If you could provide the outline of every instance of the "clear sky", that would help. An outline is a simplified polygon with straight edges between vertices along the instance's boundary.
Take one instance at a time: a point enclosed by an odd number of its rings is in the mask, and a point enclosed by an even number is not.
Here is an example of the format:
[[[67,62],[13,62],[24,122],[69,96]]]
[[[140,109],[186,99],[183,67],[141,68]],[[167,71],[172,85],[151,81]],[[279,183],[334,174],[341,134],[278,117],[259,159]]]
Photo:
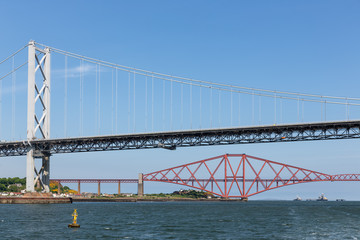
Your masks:
[[[57,48],[121,64],[163,73],[222,83],[274,90],[352,97],[359,97],[360,55],[360,2],[355,0],[341,1],[263,1],[63,1],[59,2],[39,1],[0,1],[0,59],[4,58],[24,45],[31,39]],[[244,153],[327,173],[360,173],[358,140],[304,142],[186,148],[170,151],[161,149],[79,154],[66,154],[53,156],[51,163],[51,178],[135,178],[139,172],[149,172],[226,153]],[[330,198],[360,199],[360,193],[356,190],[360,185],[356,183],[318,183],[298,185],[272,191],[256,196],[260,199],[291,199],[299,195],[305,198],[314,198],[323,192]],[[16,176],[25,176],[25,157],[0,159],[0,175],[5,177]],[[166,192],[178,189],[177,185],[149,184],[144,186],[146,192]],[[18,121],[23,121],[26,106],[19,95],[16,102]],[[56,73],[61,70],[62,59],[58,60],[54,58],[53,79],[61,79]],[[17,79],[19,94],[26,95],[26,88],[20,88],[26,79],[19,73]],[[56,106],[52,104],[52,116],[60,116],[53,120],[59,122],[62,118]],[[116,186],[103,185],[104,192],[116,192]],[[124,192],[135,192],[136,187],[123,185]],[[95,191],[96,186],[83,185],[83,191]],[[2,115],[11,115],[9,106],[3,106]]]

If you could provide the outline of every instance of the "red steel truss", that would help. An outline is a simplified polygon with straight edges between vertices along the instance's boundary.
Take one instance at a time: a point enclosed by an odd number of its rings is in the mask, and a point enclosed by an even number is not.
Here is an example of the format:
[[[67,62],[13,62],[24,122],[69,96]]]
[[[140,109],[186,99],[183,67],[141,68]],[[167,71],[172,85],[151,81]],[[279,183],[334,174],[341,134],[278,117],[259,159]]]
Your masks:
[[[215,195],[226,198],[246,198],[262,192],[281,187],[301,183],[328,181],[360,181],[360,174],[347,174],[331,175],[293,166],[272,161],[244,154],[227,154],[167,169],[143,175],[143,181],[152,181],[172,183],[178,184],[209,192]]]

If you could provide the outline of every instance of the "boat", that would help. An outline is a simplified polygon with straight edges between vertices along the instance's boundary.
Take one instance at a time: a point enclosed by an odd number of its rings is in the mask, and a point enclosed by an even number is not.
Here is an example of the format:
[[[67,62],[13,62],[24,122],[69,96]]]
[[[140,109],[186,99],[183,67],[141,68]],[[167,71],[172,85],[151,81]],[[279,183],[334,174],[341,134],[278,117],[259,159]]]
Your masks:
[[[292,201],[302,201],[302,199],[298,196]]]
[[[336,199],[336,201],[347,201],[344,199]]]
[[[328,200],[324,195],[324,193],[322,193],[321,196],[318,197],[317,201],[328,201]]]

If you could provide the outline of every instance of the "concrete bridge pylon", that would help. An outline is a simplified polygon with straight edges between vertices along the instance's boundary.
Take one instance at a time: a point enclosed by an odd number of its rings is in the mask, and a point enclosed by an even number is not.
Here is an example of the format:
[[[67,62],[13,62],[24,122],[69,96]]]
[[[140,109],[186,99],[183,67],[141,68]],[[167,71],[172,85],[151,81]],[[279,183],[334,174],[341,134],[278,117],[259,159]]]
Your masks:
[[[49,48],[41,49],[37,47],[34,41],[30,41],[28,45],[28,88],[27,111],[27,141],[29,142],[38,139],[50,139],[50,95],[51,65],[51,57]],[[50,153],[47,151],[38,151],[29,144],[26,161],[27,162],[26,171],[26,192],[35,192],[35,185],[38,181],[42,190],[46,192],[50,192]],[[35,162],[36,157],[42,159],[42,164],[39,170],[36,169]]]

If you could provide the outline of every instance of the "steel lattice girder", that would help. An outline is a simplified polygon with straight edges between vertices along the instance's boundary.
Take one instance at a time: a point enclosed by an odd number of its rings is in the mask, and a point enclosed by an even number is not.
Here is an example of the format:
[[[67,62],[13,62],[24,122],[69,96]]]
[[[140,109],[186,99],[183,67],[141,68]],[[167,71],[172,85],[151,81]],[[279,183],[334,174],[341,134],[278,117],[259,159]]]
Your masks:
[[[343,122],[327,122],[266,126],[213,129],[151,133],[116,135],[76,138],[58,139],[46,139],[18,142],[4,142],[0,143],[0,157],[26,155],[27,151],[31,148],[38,152],[54,154],[59,153],[87,152],[94,151],[126,150],[135,149],[163,148],[172,150],[178,147],[203,146],[235,144],[263,143],[278,142],[304,141],[346,139],[351,139],[360,138],[360,121],[347,121]]]
[[[300,183],[304,183],[324,181],[360,181],[360,174],[347,174],[331,175],[310,170],[242,154],[226,154],[223,155],[179,166],[158,171],[143,175],[143,180],[146,181],[173,183],[198,189],[225,198],[247,198],[256,194],[281,187]]]

